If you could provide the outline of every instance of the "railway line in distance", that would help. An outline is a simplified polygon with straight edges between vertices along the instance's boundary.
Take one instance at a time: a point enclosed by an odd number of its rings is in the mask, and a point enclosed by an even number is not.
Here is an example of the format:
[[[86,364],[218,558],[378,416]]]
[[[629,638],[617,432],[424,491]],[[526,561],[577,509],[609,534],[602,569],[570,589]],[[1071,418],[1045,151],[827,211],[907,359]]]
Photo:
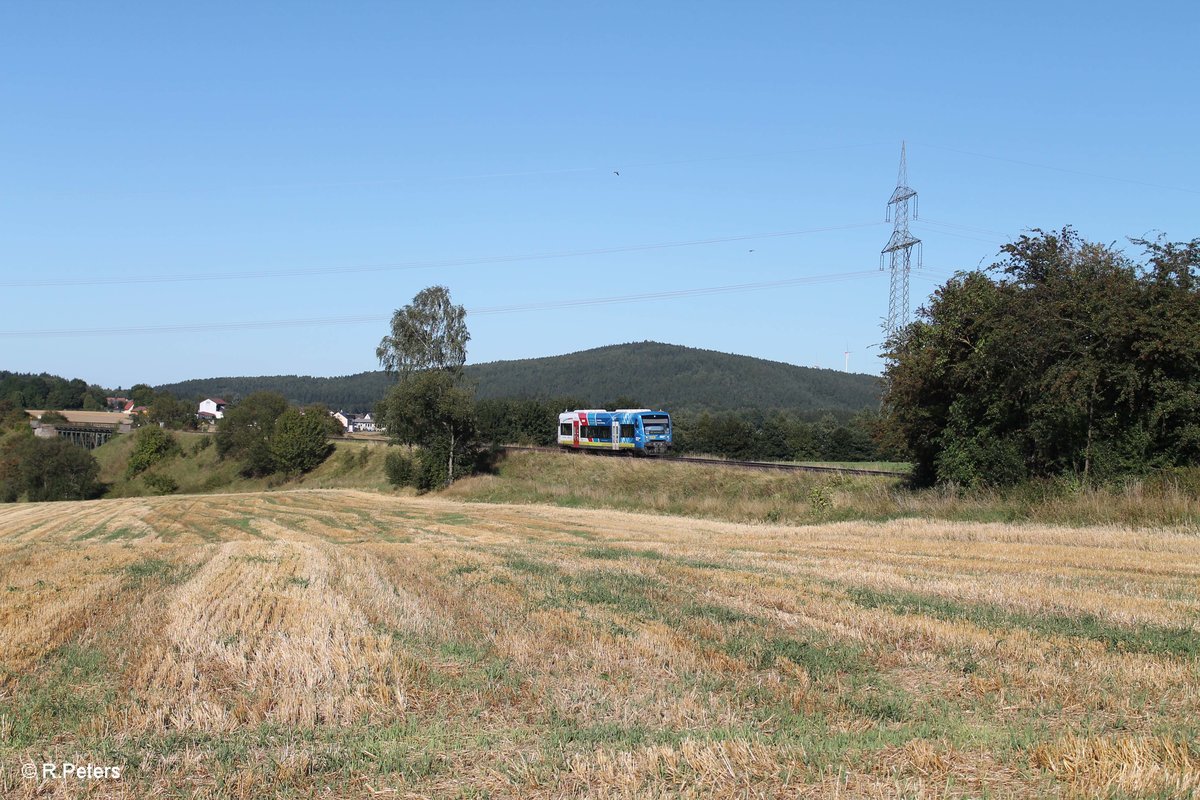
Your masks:
[[[703,458],[680,456],[655,456],[647,460],[690,463],[732,468],[753,469],[765,471],[800,472],[816,472],[901,478],[906,477],[906,473],[892,471],[809,465],[786,464],[774,462],[760,462]],[[569,452],[557,447],[548,447],[505,445],[500,451],[521,451],[555,453]],[[611,456],[608,451],[578,451]]]

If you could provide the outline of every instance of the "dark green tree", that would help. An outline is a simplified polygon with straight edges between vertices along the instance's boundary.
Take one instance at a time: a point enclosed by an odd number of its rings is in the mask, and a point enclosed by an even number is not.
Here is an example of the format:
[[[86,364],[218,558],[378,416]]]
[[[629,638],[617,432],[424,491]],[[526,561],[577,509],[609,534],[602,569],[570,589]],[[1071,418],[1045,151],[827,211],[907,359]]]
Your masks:
[[[276,419],[269,445],[271,456],[275,470],[291,474],[298,474],[312,470],[326,459],[334,447],[327,441],[328,429],[325,420],[329,418],[327,411],[323,414],[312,410],[306,412],[293,408],[288,408]]]
[[[952,481],[967,484],[1006,484],[1032,477],[1072,474],[1085,482],[1138,473],[1154,467],[1193,463],[1199,454],[1192,426],[1200,422],[1194,410],[1200,363],[1200,316],[1194,278],[1200,244],[1146,245],[1151,263],[1144,268],[1110,247],[1084,242],[1073,230],[1035,231],[1002,248],[1006,259],[986,271],[960,274],[939,289],[915,322],[889,341],[883,432],[885,446],[898,446],[910,455],[918,482]]]
[[[99,464],[89,452],[61,438],[42,439],[33,437],[31,430],[15,430],[0,438],[0,501],[13,502],[23,495],[32,502],[89,499],[98,496],[103,488],[98,481]]]
[[[271,448],[271,440],[275,430],[275,423],[288,408],[287,402],[280,394],[269,392],[259,392],[250,395],[233,408],[227,410],[217,426],[216,443],[218,456],[223,459],[232,457],[242,462],[242,474],[249,476],[264,476],[276,471]]]
[[[461,385],[450,372],[442,370],[427,370],[408,375],[392,390],[380,405],[381,416],[387,427],[389,438],[396,443],[418,445],[428,454],[438,454],[431,473],[437,477],[433,485],[446,485],[465,474],[471,465],[471,456],[475,449],[474,402],[471,390]]]
[[[178,430],[183,429],[194,429],[196,425],[196,405],[182,401],[168,392],[159,392],[154,394],[152,401],[148,405],[148,421],[153,424],[161,424],[165,427]]]
[[[319,403],[315,403],[304,406],[303,413],[306,415],[311,415],[315,418],[321,420],[326,437],[340,437],[345,434],[345,430],[337,419],[333,417],[329,409],[325,404]]]
[[[129,391],[128,398],[134,402],[135,406],[151,406],[156,399],[156,395],[153,388],[148,385],[143,383],[133,385]]]

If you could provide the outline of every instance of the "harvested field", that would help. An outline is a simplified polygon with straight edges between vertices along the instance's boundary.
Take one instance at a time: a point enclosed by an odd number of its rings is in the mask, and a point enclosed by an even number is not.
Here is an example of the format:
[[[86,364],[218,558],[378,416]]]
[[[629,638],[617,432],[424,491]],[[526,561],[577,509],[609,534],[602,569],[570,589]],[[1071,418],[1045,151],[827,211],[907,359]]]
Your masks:
[[[479,504],[343,490],[281,492],[0,506],[0,792],[6,797],[512,797],[1180,797],[1200,788],[1200,540],[1194,532],[895,520],[784,527],[592,510]],[[64,761],[123,767],[120,779],[25,781],[20,764]]]

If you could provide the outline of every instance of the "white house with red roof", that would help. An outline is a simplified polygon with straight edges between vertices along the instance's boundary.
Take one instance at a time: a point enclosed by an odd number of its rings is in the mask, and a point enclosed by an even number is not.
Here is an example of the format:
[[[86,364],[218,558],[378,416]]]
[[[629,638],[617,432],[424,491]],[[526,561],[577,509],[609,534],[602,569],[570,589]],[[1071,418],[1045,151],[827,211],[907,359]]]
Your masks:
[[[222,419],[227,404],[225,400],[218,398],[208,398],[200,402],[197,416],[203,419]]]

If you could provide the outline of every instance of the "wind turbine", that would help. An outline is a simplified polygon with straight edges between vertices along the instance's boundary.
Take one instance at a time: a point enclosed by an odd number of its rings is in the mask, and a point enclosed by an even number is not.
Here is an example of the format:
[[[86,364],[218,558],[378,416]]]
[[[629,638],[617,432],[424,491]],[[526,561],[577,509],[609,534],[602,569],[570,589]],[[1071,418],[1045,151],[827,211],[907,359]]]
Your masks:
[[[844,351],[845,365],[844,371],[849,372],[849,358],[852,352],[848,350],[848,342],[846,347],[847,349]]]

